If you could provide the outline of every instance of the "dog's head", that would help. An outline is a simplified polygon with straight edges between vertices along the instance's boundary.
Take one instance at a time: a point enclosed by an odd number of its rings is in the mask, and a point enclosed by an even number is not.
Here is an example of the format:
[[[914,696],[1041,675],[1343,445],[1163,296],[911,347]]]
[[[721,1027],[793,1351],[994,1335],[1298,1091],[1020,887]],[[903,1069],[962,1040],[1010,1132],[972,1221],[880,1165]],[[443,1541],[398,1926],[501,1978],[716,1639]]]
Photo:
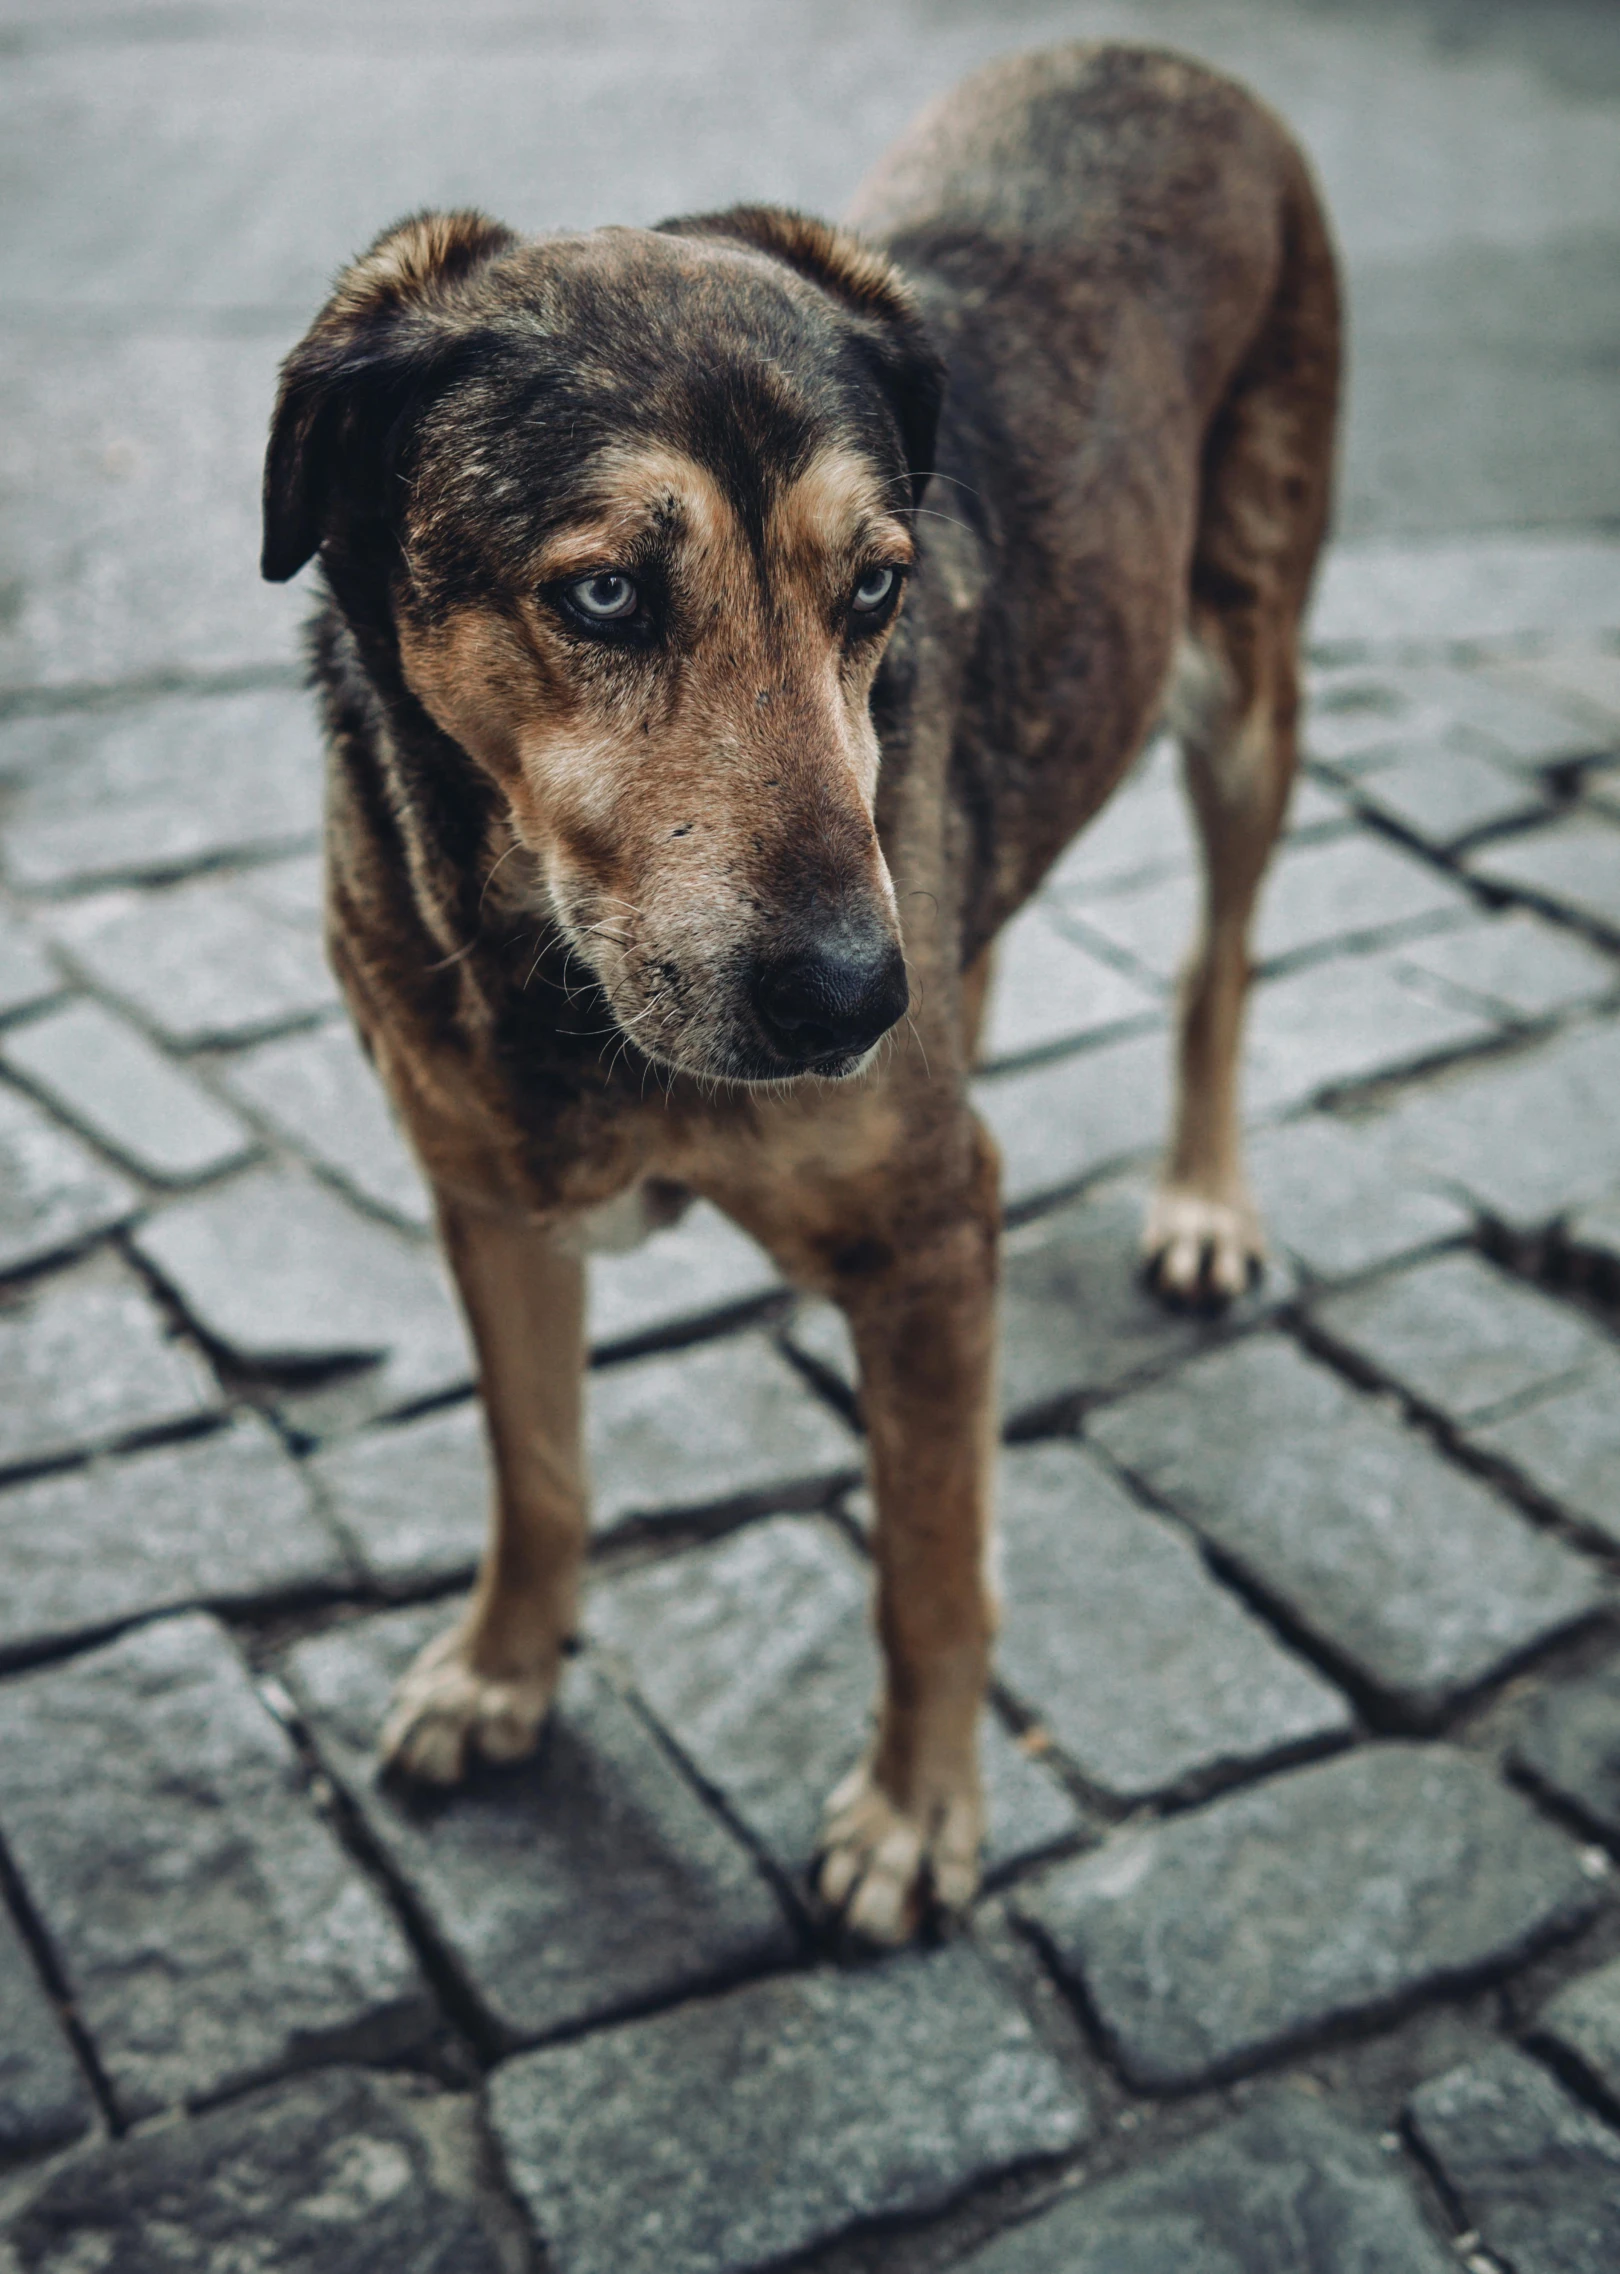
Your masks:
[[[620,1025],[654,1061],[701,1075],[747,1080],[853,1073],[908,1003],[897,913],[873,818],[879,755],[868,698],[913,557],[909,517],[930,470],[942,369],[899,279],[883,258],[824,225],[779,210],[743,209],[664,226],[524,242],[475,214],[422,215],[390,232],[351,270],[284,369],[265,470],[264,574],[289,578],[319,547],[340,597],[356,563],[383,572],[404,681],[432,718],[495,779],[544,880],[550,914],[597,975]]]

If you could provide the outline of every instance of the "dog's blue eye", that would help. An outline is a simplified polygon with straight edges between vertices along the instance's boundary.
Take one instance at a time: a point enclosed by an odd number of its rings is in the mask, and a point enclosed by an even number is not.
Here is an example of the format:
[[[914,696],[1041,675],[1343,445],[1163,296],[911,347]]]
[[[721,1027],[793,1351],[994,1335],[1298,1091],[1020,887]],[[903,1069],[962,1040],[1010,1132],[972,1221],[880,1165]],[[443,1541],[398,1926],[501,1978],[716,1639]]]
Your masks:
[[[859,612],[874,612],[882,608],[892,596],[897,582],[897,573],[893,568],[885,566],[868,569],[856,584],[852,596],[852,607]]]
[[[638,605],[637,587],[626,574],[608,571],[595,573],[569,586],[569,599],[581,614],[595,621],[607,622],[621,620],[634,614]]]

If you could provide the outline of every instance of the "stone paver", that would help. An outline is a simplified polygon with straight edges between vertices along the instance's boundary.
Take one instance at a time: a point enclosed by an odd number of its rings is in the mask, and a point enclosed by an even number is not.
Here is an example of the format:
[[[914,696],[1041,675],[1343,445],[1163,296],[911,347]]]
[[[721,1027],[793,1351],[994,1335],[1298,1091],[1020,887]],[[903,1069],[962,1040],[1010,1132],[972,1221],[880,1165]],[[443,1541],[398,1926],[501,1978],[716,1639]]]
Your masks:
[[[434,2093],[415,2080],[337,2069],[251,2096],[181,2127],[167,2126],[87,2152],[58,2167],[0,2230],[0,2248],[20,2274],[75,2274],[90,2263],[124,2274],[211,2274],[272,2267],[302,2274],[515,2274],[513,2217],[482,2170],[477,2120],[465,2098]]]
[[[0,1085],[0,1276],[36,1265],[83,1245],[131,1218],[141,1202],[138,1189],[47,1116],[36,1104],[8,1086]]]
[[[330,1008],[337,994],[324,960],[316,914],[306,882],[307,864],[299,862],[284,876],[288,864],[273,864],[221,879],[206,878],[151,892],[113,891],[55,908],[50,918],[52,933],[92,983],[151,1023],[170,1042],[182,1048],[256,1038]]]
[[[1039,900],[1022,911],[997,939],[993,979],[980,1041],[979,1059],[986,1064],[1017,1059],[1120,1026],[1156,1020],[1164,1009],[1161,991],[1100,958],[1067,936]]]
[[[1581,936],[1525,908],[1515,908],[1465,927],[1430,934],[1402,945],[1400,961],[1408,967],[1459,991],[1497,1014],[1531,1021],[1614,996],[1620,981],[1620,966]]]
[[[1516,692],[1527,692],[1552,703],[1573,719],[1584,724],[1600,747],[1615,747],[1620,741],[1620,652],[1584,643],[1561,643],[1533,657],[1507,659],[1496,665],[1488,676]]]
[[[976,1081],[973,1101],[1001,1151],[1003,1198],[1008,1207],[1017,1208],[1077,1185],[1107,1166],[1153,1150],[1164,1141],[1170,1102],[1170,1042],[1162,1030],[1102,1043],[1049,1064]]]
[[[0,908],[0,1018],[44,1002],[62,991],[65,981],[33,933]]]
[[[1170,737],[1161,735],[1151,742],[1134,769],[1094,821],[1064,851],[1044,882],[1042,897],[1063,913],[1083,916],[1094,896],[1159,875],[1193,870],[1199,857],[1190,809],[1180,779],[1180,762]]]
[[[404,1422],[363,1431],[313,1455],[307,1465],[320,1499],[372,1582],[387,1592],[404,1592],[470,1577],[483,1547],[489,1521],[490,1475],[482,1410],[475,1399]]]
[[[779,1905],[753,1859],[681,1778],[645,1721],[588,1660],[571,1661],[539,1750],[528,1762],[480,1770],[453,1796],[415,1795],[380,1782],[373,1747],[394,1684],[423,1644],[447,1622],[442,1604],[346,1626],[300,1645],[287,1661],[290,1681],[310,1720],[321,1755],[361,1811],[368,1829],[500,2040],[513,2045],[586,2025],[787,1961],[795,1947]]]
[[[621,1656],[643,1697],[698,1772],[787,1877],[801,1884],[816,1851],[823,1803],[862,1750],[878,1685],[879,1665],[870,1620],[871,1576],[848,1547],[823,1520],[783,1517],[751,1525],[722,1542],[675,1556],[598,1585],[587,1597],[587,1630]],[[1051,1774],[1024,1755],[992,1714],[985,1719],[983,1749],[987,1807],[985,1866],[992,1875],[1056,1844],[1079,1829],[1078,1811]]]
[[[961,2274],[1189,2274],[1195,2264],[1199,2274],[1445,2274],[1455,2263],[1428,2230],[1401,2173],[1369,2137],[1298,2093],[1279,2093],[1180,2148],[1152,2157],[1141,2171],[1086,2189],[966,2260]]]
[[[1403,960],[1404,948],[1387,948],[1376,952],[1345,954],[1279,976],[1256,986],[1250,999],[1243,1094],[1250,1114],[1280,1114],[1333,1090],[1387,1076],[1488,1042],[1498,1030],[1490,1019],[1459,1004],[1441,1002],[1415,980]]]
[[[589,1262],[587,1325],[592,1348],[624,1350],[674,1337],[745,1312],[781,1291],[782,1283],[769,1257],[739,1228],[706,1202],[695,1202],[678,1222],[626,1253],[592,1255]]]
[[[172,1338],[146,1288],[124,1264],[99,1258],[71,1273],[38,1283],[0,1309],[0,1470],[87,1451],[202,1416],[218,1407],[219,1391],[197,1354]]]
[[[140,1031],[92,1001],[79,1000],[8,1030],[0,1041],[0,1060],[116,1156],[147,1177],[167,1184],[184,1184],[216,1174],[243,1161],[253,1150],[253,1138],[236,1115],[163,1055]]]
[[[1474,1252],[1430,1258],[1314,1305],[1313,1324],[1335,1347],[1459,1426],[1488,1419],[1495,1412],[1567,1381],[1603,1355],[1609,1347],[1580,1314],[1492,1266]]]
[[[1537,1700],[1514,1744],[1513,1763],[1601,1834],[1620,1841],[1620,1659],[1553,1687]]]
[[[1188,2089],[1242,2069],[1326,2027],[1381,2013],[1417,1996],[1503,1968],[1588,1916],[1598,1900],[1573,1846],[1475,1758],[1445,1746],[1383,1745],[1294,1771],[1144,1829],[1125,1831],[1014,1899],[1065,1979],[1083,1991],[1128,2078],[1143,2089]]]
[[[8,804],[3,857],[6,877],[25,891],[174,876],[191,867],[241,855],[283,852],[313,841],[320,828],[323,767],[317,722],[302,691],[287,689],[207,697],[177,696],[113,712],[89,712],[53,721],[55,746]]]
[[[61,2022],[35,1970],[33,1959],[8,1913],[0,1905],[0,2169],[19,2159],[58,2147],[82,2133],[93,2120],[94,2104]]]
[[[1518,2274],[1610,2274],[1620,2222],[1620,2137],[1570,2096],[1536,2063],[1508,2046],[1419,2087],[1408,2106],[1413,2129],[1484,2244]]]
[[[1484,847],[1468,857],[1469,873],[1489,883],[1571,913],[1620,938],[1620,824],[1602,813],[1570,812],[1543,829]]]
[[[1400,1170],[1377,1126],[1315,1114],[1254,1134],[1247,1148],[1248,1173],[1268,1239],[1321,1282],[1348,1278],[1465,1234],[1472,1219],[1459,1203]]]
[[[1575,1382],[1552,1390],[1524,1408],[1469,1430],[1464,1440],[1471,1449],[1504,1466],[1521,1485],[1577,1523],[1599,1534],[1611,1547],[1620,1545],[1620,1355],[1603,1349]]]
[[[349,1568],[339,1543],[312,1507],[308,1484],[263,1421],[246,1415],[208,1436],[54,1474],[0,1492],[0,1559],[7,1581],[0,1593],[0,1661],[115,1627],[131,1619],[195,1604],[247,1606],[295,1599],[342,1584]]]
[[[346,1021],[336,1021],[313,1030],[275,1039],[234,1057],[222,1071],[225,1089],[278,1135],[295,1145],[362,1201],[409,1226],[426,1229],[433,1221],[432,1201],[422,1175],[391,1116],[379,1082]]]
[[[558,2274],[750,2274],[874,2217],[924,2214],[1000,2169],[1074,2147],[1088,2129],[1085,2105],[974,1953],[964,1946],[888,1960],[879,1970],[798,1974],[515,2060],[495,2075],[491,2111],[512,2180],[527,2203]]]
[[[675,1513],[823,1501],[837,1479],[851,1479],[861,1466],[858,1443],[765,1335],[749,1334],[679,1352],[616,1364],[593,1372],[588,1386],[588,1435],[595,1529],[602,1533],[643,1518]]]
[[[1511,765],[1485,756],[1443,736],[1424,743],[1403,742],[1384,759],[1373,760],[1355,782],[1357,803],[1427,845],[1445,851],[1486,828],[1538,819],[1548,810],[1534,780]]]
[[[433,2011],[406,1942],[379,1898],[308,1803],[291,1742],[264,1706],[231,1642],[212,1618],[191,1614],[146,1626],[77,1660],[14,1677],[0,1689],[0,1831],[31,1900],[46,1919],[67,1986],[126,2119],[226,2092],[292,2066],[334,2056],[387,2057],[420,2039]]]
[[[1603,1600],[1600,1576],[1569,1548],[1537,1531],[1479,1484],[1447,1463],[1425,1440],[1349,1389],[1325,1368],[1279,1338],[1261,1335],[1199,1359],[1164,1386],[1136,1393],[1090,1418],[1087,1432],[1152,1494],[1182,1514],[1263,1596],[1380,1697],[1406,1714],[1425,1719]]]
[[[1054,1443],[1004,1453],[999,1476],[1002,1620],[997,1649],[997,1670],[1021,1703],[1092,1785],[1124,1804],[1189,1795],[1234,1772],[1348,1735],[1352,1721],[1346,1703],[1315,1672],[1283,1650],[1267,1628],[1214,1580],[1183,1530],[1139,1506],[1089,1452],[1078,1445]]]
[[[139,1255],[173,1292],[202,1332],[247,1366],[287,1368],[362,1359],[379,1361],[368,1389],[374,1412],[457,1389],[470,1380],[471,1364],[465,1330],[438,1253],[355,1210],[311,1175],[267,1165],[147,1217],[134,1236]]]
[[[1575,2062],[1605,2095],[1611,2108],[1620,2108],[1620,1958],[1575,1979],[1550,2001],[1536,2022],[1535,2037]]]
[[[1615,1178],[1614,1099],[1620,1092],[1620,1026],[1596,1025],[1571,1030],[1537,1046],[1475,1067],[1460,1069],[1402,1100],[1390,1117],[1390,1136],[1398,1154],[1467,1194],[1477,1206],[1513,1230],[1534,1231],[1606,1194]]]

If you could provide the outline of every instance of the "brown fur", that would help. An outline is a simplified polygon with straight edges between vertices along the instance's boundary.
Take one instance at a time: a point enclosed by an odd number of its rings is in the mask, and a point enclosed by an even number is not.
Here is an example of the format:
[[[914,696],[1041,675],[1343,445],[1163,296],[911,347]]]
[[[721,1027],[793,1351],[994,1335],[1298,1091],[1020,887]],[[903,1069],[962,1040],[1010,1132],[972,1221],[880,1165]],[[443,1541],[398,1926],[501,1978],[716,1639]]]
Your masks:
[[[329,937],[351,1008],[430,1177],[478,1348],[497,1479],[492,1544],[472,1606],[404,1683],[383,1744],[401,1766],[441,1780],[533,1741],[574,1619],[586,1516],[579,1424],[582,1265],[593,1209],[678,1186],[712,1198],[851,1322],[870,1442],[885,1687],[869,1757],[832,1802],[819,1885],[861,1933],[888,1940],[973,1891],[981,1816],[975,1741],[994,1623],[989,1588],[997,1163],[965,1093],[994,934],[1123,774],[1165,701],[1179,644],[1189,782],[1207,856],[1206,918],[1185,979],[1178,1116],[1147,1239],[1169,1293],[1220,1297],[1241,1285],[1259,1251],[1237,1143],[1236,1085],[1249,915],[1292,778],[1298,628],[1328,506],[1339,340],[1332,252],[1304,166],[1278,125],[1238,88],[1174,56],[1070,47],[992,67],[932,108],[865,187],[850,232],[766,208],[528,244],[475,215],[423,216],[388,234],[346,277],[286,369],[266,469],[266,573],[287,576],[318,546],[332,597],[316,632],[332,754]],[[616,629],[581,618],[581,578],[636,600]],[[881,621],[857,607],[891,570],[911,588]]]

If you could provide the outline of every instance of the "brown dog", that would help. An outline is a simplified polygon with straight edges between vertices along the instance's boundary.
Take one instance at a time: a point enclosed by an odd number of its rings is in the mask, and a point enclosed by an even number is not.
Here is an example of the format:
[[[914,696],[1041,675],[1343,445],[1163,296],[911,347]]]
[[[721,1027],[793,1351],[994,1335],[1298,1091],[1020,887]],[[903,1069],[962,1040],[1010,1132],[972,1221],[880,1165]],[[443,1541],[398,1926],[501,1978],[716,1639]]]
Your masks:
[[[1183,985],[1178,1116],[1146,1239],[1163,1287],[1181,1298],[1235,1293],[1260,1252],[1239,1154],[1235,1088],[1250,911],[1291,785],[1299,623],[1328,507],[1339,344],[1333,253],[1303,162],[1275,121],[1236,86],[1168,54],[1076,46],[996,65],[935,106],[865,186],[850,234],[784,211],[747,208],[640,229],[525,240],[473,213],[421,215],[389,232],[349,272],[284,370],[265,477],[265,575],[287,579],[318,549],[330,594],[314,632],[331,749],[329,943],[356,1021],[427,1171],[476,1342],[497,1484],[492,1539],[472,1606],[406,1677],[382,1742],[399,1767],[437,1781],[533,1744],[574,1626],[586,1522],[580,1422],[583,1262],[600,1210],[655,1219],[672,1186],[709,1196],[851,1322],[870,1443],[885,1684],[868,1758],[831,1802],[819,1887],[859,1933],[890,1940],[974,1890],[981,1822],[976,1736],[995,1618],[986,1578],[992,1448],[998,1166],[966,1095],[993,936],[1127,769],[1177,680],[1176,712],[1207,861],[1206,918]]]

